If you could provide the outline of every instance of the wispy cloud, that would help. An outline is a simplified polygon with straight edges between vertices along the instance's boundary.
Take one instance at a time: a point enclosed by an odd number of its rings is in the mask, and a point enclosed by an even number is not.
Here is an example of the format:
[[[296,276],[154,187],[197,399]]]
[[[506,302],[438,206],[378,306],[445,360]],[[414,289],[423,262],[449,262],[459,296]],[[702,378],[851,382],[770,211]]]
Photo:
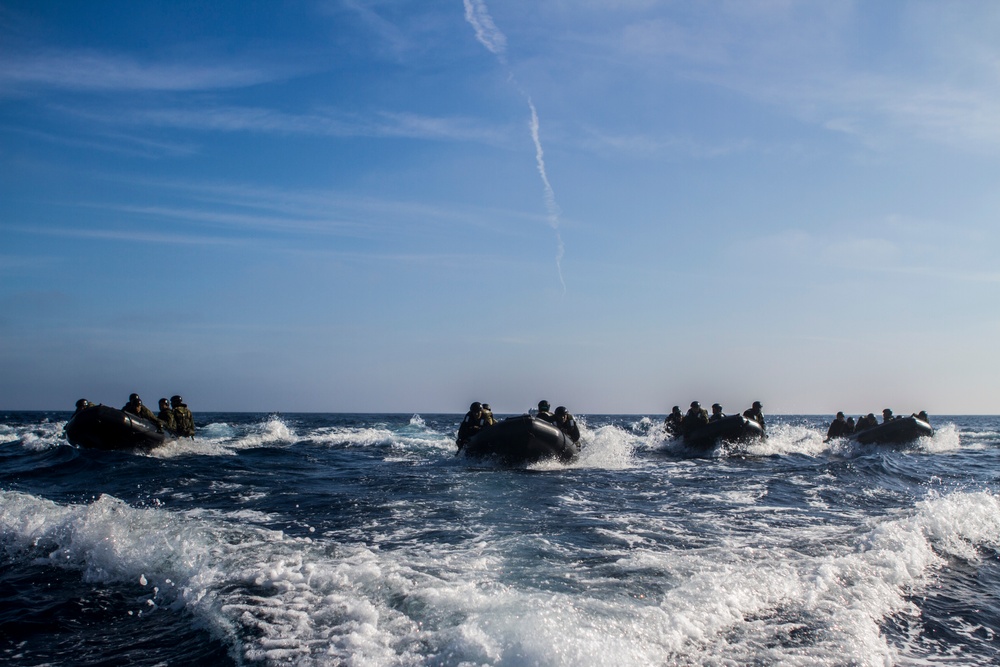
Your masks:
[[[246,239],[199,234],[179,233],[156,231],[88,228],[82,227],[74,228],[66,227],[32,226],[12,224],[0,224],[0,229],[10,233],[37,235],[64,238],[76,238],[134,242],[158,244],[209,245],[239,245],[253,242],[258,243],[262,240],[251,241]]]
[[[617,42],[604,41],[601,45],[635,70],[637,78],[664,76],[716,86],[782,111],[803,121],[850,135],[873,146],[914,138],[971,151],[994,151],[1000,143],[1000,53],[995,36],[1000,23],[1000,11],[984,6],[977,11],[956,11],[946,3],[901,3],[888,10],[894,25],[903,26],[889,34],[876,36],[866,24],[865,14],[848,3],[783,2],[719,3],[666,17],[649,15],[617,28]],[[879,55],[875,58],[858,57],[866,48]]]
[[[84,110],[63,106],[51,108],[57,112],[83,120],[109,125],[150,126],[210,132],[251,132],[296,135],[310,135],[334,137],[406,138],[439,141],[475,142],[501,146],[509,141],[510,129],[485,124],[477,119],[466,117],[435,117],[406,112],[380,111],[362,115],[332,110],[326,110],[297,114],[268,108],[232,106],[145,108],[105,110]]]
[[[465,11],[465,19],[473,28],[476,38],[486,49],[499,58],[501,62],[505,63],[506,37],[496,26],[483,0],[463,0]]]
[[[556,263],[560,282],[565,294],[566,286],[562,270],[562,260],[565,253],[565,249],[560,230],[560,220],[561,212],[556,200],[554,191],[549,181],[544,160],[544,153],[539,133],[539,124],[536,109],[529,97],[528,102],[531,114],[530,131],[536,151],[536,164],[544,189],[544,197],[549,224],[555,232],[557,245]]]
[[[386,19],[371,7],[357,0],[340,0],[341,5],[356,15],[367,28],[375,33],[381,44],[385,44],[394,53],[398,55],[403,53],[411,48],[411,43],[403,31],[390,21]]]
[[[225,64],[143,62],[129,56],[88,51],[49,51],[33,54],[0,53],[0,92],[19,92],[38,88],[74,91],[192,91],[246,87],[286,77],[288,73],[271,67]]]
[[[993,268],[993,256],[989,251],[995,244],[985,239],[982,231],[924,221],[903,220],[898,216],[890,216],[885,221],[859,223],[857,232],[845,231],[844,225],[839,225],[836,232],[822,233],[797,229],[786,230],[745,242],[742,246],[754,249],[764,261],[791,262],[812,267],[836,268],[843,271],[904,275],[951,281],[981,283],[1000,283],[1000,273]]]
[[[623,154],[639,158],[655,159],[678,154],[703,159],[717,158],[747,151],[754,147],[754,142],[748,139],[713,144],[687,137],[679,137],[650,134],[615,134],[593,126],[583,128],[588,138],[583,140],[583,145],[589,149],[598,152]]]
[[[560,230],[560,210],[556,202],[555,194],[548,177],[540,135],[540,125],[536,108],[530,96],[525,93],[516,82],[512,72],[508,72],[509,77],[527,102],[530,113],[529,129],[535,149],[536,165],[543,185],[544,197],[549,224],[555,232],[557,247],[555,261],[559,279],[564,295],[566,291],[566,285],[562,269],[562,262],[565,250]],[[487,50],[494,54],[502,65],[506,66],[506,37],[496,26],[483,0],[463,0],[465,8],[465,19],[473,27],[477,40],[485,46]]]
[[[188,156],[198,152],[198,146],[192,142],[183,143],[160,141],[118,132],[104,132],[95,137],[85,137],[71,136],[22,127],[0,126],[0,131],[20,134],[51,143],[90,150],[95,150],[135,157],[154,158]]]

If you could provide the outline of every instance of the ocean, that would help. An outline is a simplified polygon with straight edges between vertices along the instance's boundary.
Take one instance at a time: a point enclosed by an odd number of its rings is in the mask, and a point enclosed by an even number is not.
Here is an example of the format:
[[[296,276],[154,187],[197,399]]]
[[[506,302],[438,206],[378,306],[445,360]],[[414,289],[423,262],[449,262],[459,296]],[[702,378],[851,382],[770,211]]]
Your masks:
[[[768,441],[718,449],[700,456],[662,438],[662,416],[579,415],[583,448],[578,462],[504,468],[455,456],[454,439],[461,415],[195,413],[198,435],[146,454],[81,450],[67,444],[61,432],[69,412],[5,412],[0,414],[0,660],[5,665],[441,665],[554,666],[747,665],[995,665],[1000,663],[1000,417],[931,416],[936,434],[905,447],[862,447],[845,441],[823,442],[830,416],[768,416]]]

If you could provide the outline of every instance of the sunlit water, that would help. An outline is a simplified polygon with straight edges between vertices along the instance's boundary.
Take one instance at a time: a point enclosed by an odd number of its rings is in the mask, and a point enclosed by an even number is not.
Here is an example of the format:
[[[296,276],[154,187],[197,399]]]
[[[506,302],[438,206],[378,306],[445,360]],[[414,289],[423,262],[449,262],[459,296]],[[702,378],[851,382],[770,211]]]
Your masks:
[[[6,665],[70,664],[437,665],[991,665],[1000,662],[1000,425],[998,417],[936,417],[936,435],[904,448],[865,448],[845,442],[823,443],[828,417],[771,417],[767,442],[698,453],[662,439],[661,417],[581,416],[584,449],[578,462],[509,470],[453,456],[458,415],[196,414],[198,437],[143,454],[79,450],[64,443],[65,413],[0,413],[0,660]]]

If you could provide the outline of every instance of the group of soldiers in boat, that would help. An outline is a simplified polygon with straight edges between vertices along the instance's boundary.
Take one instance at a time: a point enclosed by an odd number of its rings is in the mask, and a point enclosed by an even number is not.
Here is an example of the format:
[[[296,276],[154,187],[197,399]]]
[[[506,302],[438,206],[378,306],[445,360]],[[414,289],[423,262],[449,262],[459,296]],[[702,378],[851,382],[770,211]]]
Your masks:
[[[161,398],[158,403],[159,413],[153,413],[151,409],[144,405],[138,393],[132,393],[129,397],[128,401],[121,411],[146,420],[157,427],[158,432],[166,431],[176,436],[183,437],[193,437],[195,433],[195,427],[192,413],[180,395],[173,395],[171,399]],[[82,410],[95,405],[83,397],[77,401],[74,416]]]
[[[674,405],[671,412],[667,417],[664,424],[667,435],[671,437],[685,436],[704,426],[727,417],[720,403],[713,404],[711,414],[701,406],[698,401],[693,401],[685,415],[681,413],[679,406]],[[766,427],[763,412],[763,404],[759,401],[754,401],[751,407],[742,413],[744,417],[759,424],[763,433]]]
[[[464,417],[460,425],[456,440],[457,447],[460,451],[470,439],[482,430],[494,426],[496,422],[489,404],[476,401],[472,403],[469,410]],[[580,431],[575,419],[564,406],[557,406],[554,412],[550,412],[550,403],[546,400],[541,400],[538,404],[538,410],[534,417],[551,424],[567,435],[574,444],[580,440]]]
[[[878,426],[879,422],[873,413],[861,416],[856,420],[852,417],[845,417],[845,412],[839,411],[829,427],[826,440],[842,437],[847,437]],[[892,409],[887,408],[882,411],[882,425],[903,417],[893,415]],[[930,421],[927,412],[923,410],[917,413],[913,413],[911,417],[921,420],[929,425]]]

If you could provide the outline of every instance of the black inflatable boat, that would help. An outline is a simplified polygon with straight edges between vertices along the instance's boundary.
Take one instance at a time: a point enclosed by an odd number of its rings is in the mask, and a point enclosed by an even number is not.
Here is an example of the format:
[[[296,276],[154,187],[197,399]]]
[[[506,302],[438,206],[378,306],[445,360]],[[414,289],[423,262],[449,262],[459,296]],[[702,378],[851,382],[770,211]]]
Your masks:
[[[696,428],[683,435],[683,442],[687,447],[704,449],[713,448],[718,441],[735,443],[740,442],[747,442],[764,437],[764,431],[760,424],[741,415],[730,415]]]
[[[67,439],[71,444],[84,448],[107,450],[128,450],[132,449],[149,450],[161,445],[174,436],[159,430],[157,426],[141,418],[104,405],[92,405],[78,411],[68,422],[64,428]]]
[[[899,417],[850,435],[849,438],[861,444],[905,444],[926,436],[932,436],[934,431],[929,423],[913,416]]]
[[[555,459],[564,462],[574,459],[578,454],[578,447],[569,437],[552,424],[528,415],[522,415],[505,419],[480,431],[469,440],[461,450],[467,456],[477,458],[492,458],[499,462],[509,465],[517,465],[533,463],[546,459]]]

